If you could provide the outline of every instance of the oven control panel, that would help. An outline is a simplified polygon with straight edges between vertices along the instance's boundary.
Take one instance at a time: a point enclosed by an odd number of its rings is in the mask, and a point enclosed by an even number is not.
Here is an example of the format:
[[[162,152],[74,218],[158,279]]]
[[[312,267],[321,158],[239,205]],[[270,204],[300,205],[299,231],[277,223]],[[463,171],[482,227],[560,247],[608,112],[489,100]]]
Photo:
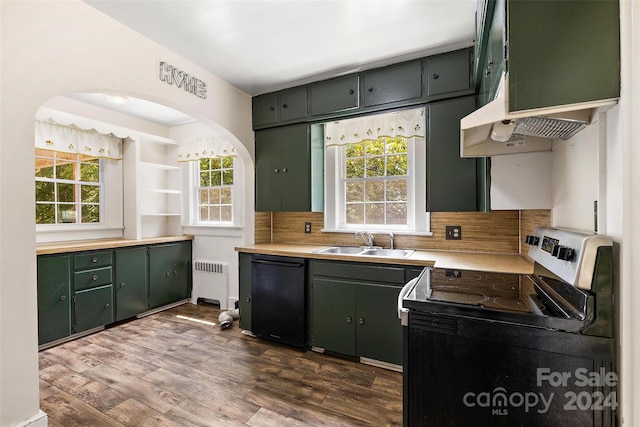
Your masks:
[[[597,246],[612,245],[611,238],[569,230],[543,227],[536,227],[533,234],[526,237],[525,241],[529,246],[529,257],[566,282],[585,289],[590,289],[590,285]]]

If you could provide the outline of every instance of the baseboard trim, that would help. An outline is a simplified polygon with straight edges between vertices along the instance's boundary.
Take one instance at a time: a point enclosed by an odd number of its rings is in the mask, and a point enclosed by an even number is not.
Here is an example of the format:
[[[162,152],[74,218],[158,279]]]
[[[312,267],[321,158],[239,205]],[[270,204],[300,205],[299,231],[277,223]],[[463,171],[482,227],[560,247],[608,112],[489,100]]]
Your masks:
[[[48,427],[48,417],[46,413],[41,410],[39,410],[37,414],[30,418],[22,422],[15,425],[17,427]]]
[[[403,371],[403,366],[394,364],[387,362],[371,359],[364,357],[360,357],[360,363],[377,367],[402,373]]]

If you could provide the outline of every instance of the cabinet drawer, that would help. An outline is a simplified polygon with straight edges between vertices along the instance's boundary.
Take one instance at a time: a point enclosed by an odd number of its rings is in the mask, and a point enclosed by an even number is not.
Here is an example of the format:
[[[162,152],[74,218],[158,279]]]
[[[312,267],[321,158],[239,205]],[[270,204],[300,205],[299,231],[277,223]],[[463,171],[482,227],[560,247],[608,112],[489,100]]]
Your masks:
[[[395,284],[399,286],[405,283],[405,267],[378,266],[366,264],[350,263],[338,263],[319,261],[313,261],[313,276],[323,276],[355,280],[362,282],[386,283]]]
[[[422,94],[422,88],[421,65],[420,61],[413,61],[363,73],[362,85],[362,89],[364,96],[364,106],[366,107],[420,98]]]
[[[79,290],[91,288],[98,286],[112,283],[112,266],[99,268],[74,273],[74,279],[75,291]]]
[[[112,265],[112,251],[102,251],[100,252],[96,252],[83,254],[74,256],[74,266],[75,270]]]
[[[326,81],[310,84],[310,115],[315,116],[326,114],[357,108],[359,104],[358,75],[350,75]]]
[[[441,95],[467,91],[471,91],[471,53],[469,49],[465,49],[429,57],[424,61],[425,65],[424,82],[427,98],[432,99]]]

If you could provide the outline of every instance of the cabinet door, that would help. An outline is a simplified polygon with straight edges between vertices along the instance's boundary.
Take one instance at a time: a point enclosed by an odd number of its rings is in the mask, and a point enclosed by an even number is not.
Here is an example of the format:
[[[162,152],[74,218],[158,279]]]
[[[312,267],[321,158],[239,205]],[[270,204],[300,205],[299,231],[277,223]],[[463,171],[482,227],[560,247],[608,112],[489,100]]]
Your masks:
[[[76,292],[74,298],[74,305],[76,332],[77,333],[106,325],[113,322],[113,297],[112,284],[91,289]]]
[[[240,312],[239,327],[244,330],[251,330],[252,313],[251,306],[252,308],[251,288],[252,284],[251,279],[252,271],[251,258],[252,258],[251,254],[245,253],[239,253],[239,308]]]
[[[136,248],[116,249],[115,254],[115,312],[116,310],[115,320],[118,321],[133,317],[147,310],[147,286],[148,280],[147,247],[134,247]]]
[[[323,278],[314,278],[312,282],[312,345],[330,351],[353,356],[356,356],[355,333],[355,308],[356,288],[352,283]]]
[[[276,123],[278,119],[278,113],[277,109],[278,103],[276,93],[267,93],[269,94],[260,95],[252,98],[252,122],[254,127]]]
[[[367,107],[407,100],[421,97],[422,93],[422,82],[421,63],[418,61],[413,61],[362,73],[362,84],[364,100],[364,106]]]
[[[310,211],[311,207],[310,180],[310,147],[307,124],[300,124],[264,130],[256,132],[256,185],[256,211]]]
[[[155,308],[183,300],[189,298],[191,287],[191,276],[190,271],[191,249],[190,242],[180,242],[175,243],[150,246],[149,251],[149,294],[150,308]]]
[[[309,88],[310,108],[310,112],[311,116],[325,115],[342,111],[359,108],[359,84],[358,75],[350,75],[316,83],[312,83]]]
[[[397,313],[397,300],[401,287],[371,284],[359,284],[356,289],[356,345],[358,356],[387,362],[402,366],[402,328]]]
[[[306,85],[301,87],[296,87],[278,92],[279,121],[283,122],[307,117],[307,89]]]
[[[471,78],[472,56],[470,49],[464,49],[437,55],[431,56],[424,60],[424,71],[423,76],[427,100],[432,100],[447,97],[451,97],[472,92]]]
[[[475,211],[479,210],[478,195],[478,163],[486,161],[485,159],[465,158],[460,158],[460,119],[475,110],[475,100],[474,96],[470,96],[428,104],[427,174],[427,210],[431,212],[444,212]]]
[[[302,212],[311,210],[311,161],[309,135],[309,127],[305,124],[301,124],[286,127],[282,129],[281,149],[282,165],[281,211],[285,211]]]
[[[71,261],[71,256],[58,256],[54,257],[38,257],[37,264],[38,335],[38,341],[40,345],[66,337],[71,334]]]

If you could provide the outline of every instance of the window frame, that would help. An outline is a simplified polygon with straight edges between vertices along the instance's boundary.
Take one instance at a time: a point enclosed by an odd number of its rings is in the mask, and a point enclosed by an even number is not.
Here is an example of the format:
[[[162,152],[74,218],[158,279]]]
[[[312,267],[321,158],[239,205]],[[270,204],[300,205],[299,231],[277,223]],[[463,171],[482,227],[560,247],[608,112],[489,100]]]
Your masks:
[[[426,209],[426,151],[426,137],[408,137],[407,142],[407,225],[389,224],[346,224],[346,187],[345,183],[346,175],[346,149],[344,145],[333,145],[325,148],[324,193],[325,200],[324,221],[324,227],[322,231],[351,233],[362,230],[373,232],[392,232],[400,234],[425,235],[432,235],[430,228],[430,214]]]

